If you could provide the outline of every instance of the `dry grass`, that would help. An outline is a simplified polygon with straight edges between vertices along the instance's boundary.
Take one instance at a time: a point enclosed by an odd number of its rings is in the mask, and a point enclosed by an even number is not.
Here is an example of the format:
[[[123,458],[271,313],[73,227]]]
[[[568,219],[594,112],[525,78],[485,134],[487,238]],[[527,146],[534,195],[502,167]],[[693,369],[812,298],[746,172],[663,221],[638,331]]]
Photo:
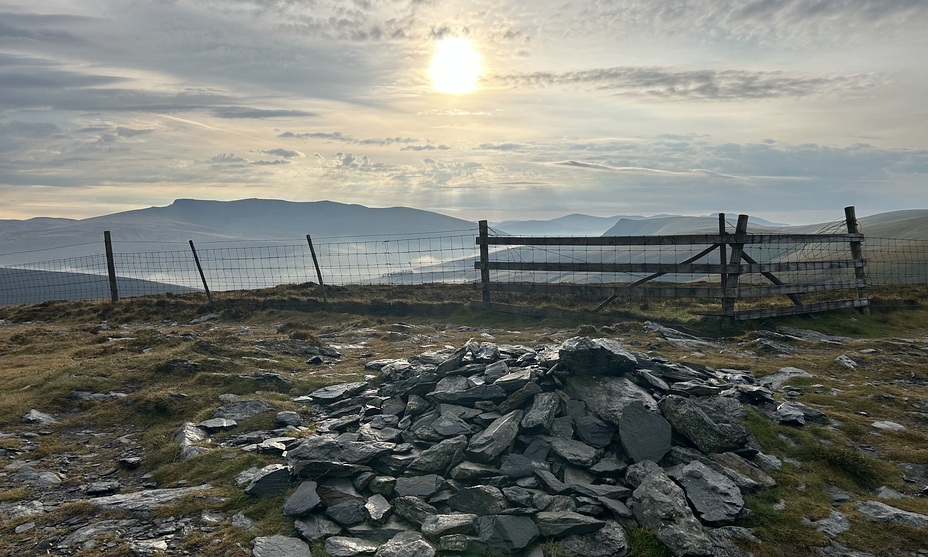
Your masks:
[[[313,285],[295,285],[254,292],[219,294],[210,308],[197,295],[154,297],[118,302],[61,302],[0,309],[0,358],[2,379],[0,429],[11,433],[36,429],[18,422],[32,408],[55,414],[59,421],[28,450],[28,458],[65,454],[74,449],[67,436],[82,428],[110,428],[119,423],[136,432],[144,450],[142,473],[151,473],[160,485],[209,482],[222,500],[190,498],[164,510],[176,516],[192,515],[207,507],[230,515],[240,511],[258,522],[259,532],[292,534],[292,522],[281,514],[279,498],[259,500],[244,495],[232,482],[239,471],[269,462],[267,457],[218,450],[182,463],[171,436],[181,422],[205,419],[217,405],[219,394],[230,393],[271,402],[282,410],[303,410],[290,399],[326,384],[361,378],[365,359],[405,356],[473,339],[532,345],[558,341],[576,334],[617,338],[633,349],[685,363],[749,370],[760,376],[794,365],[815,375],[790,382],[802,391],[799,401],[824,411],[834,423],[800,429],[776,425],[753,412],[747,423],[768,453],[801,459],[801,469],[788,465],[774,475],[779,486],[747,498],[757,517],[751,523],[764,543],[750,549],[759,557],[809,554],[809,547],[826,543],[823,536],[801,522],[827,517],[833,507],[825,494],[825,485],[835,485],[866,498],[877,484],[911,490],[901,479],[898,462],[928,463],[928,439],[919,402],[928,400],[928,352],[896,342],[896,338],[928,339],[928,288],[875,290],[873,315],[842,312],[753,323],[729,324],[697,315],[708,308],[704,301],[626,300],[608,307],[603,315],[588,318],[583,314],[602,300],[559,297],[509,297],[509,302],[557,311],[557,317],[519,316],[473,309],[468,301],[478,296],[471,286],[373,287],[329,288],[330,305],[323,306]],[[840,507],[856,525],[838,541],[855,548],[893,547],[903,551],[928,546],[924,532],[870,525],[849,503]],[[798,351],[785,357],[756,350],[757,331],[783,325],[852,337],[843,344],[791,343]],[[195,535],[186,542],[191,553],[250,555],[249,535],[230,527],[209,535]],[[658,320],[719,341],[719,347],[696,350],[671,343],[642,327],[642,319]],[[342,349],[343,357],[320,366],[307,366],[306,357],[285,346],[333,344],[362,347]],[[632,532],[633,555],[661,555],[662,548],[643,532]],[[123,392],[126,398],[84,403],[72,397],[72,391]],[[293,388],[272,387],[251,377],[270,372],[292,380]],[[61,507],[49,520],[70,516],[90,516],[93,510],[74,504]],[[901,508],[928,514],[924,498],[890,502]],[[876,430],[871,423],[890,419],[908,428],[900,432]],[[4,492],[0,501],[27,500],[32,494],[26,489]],[[852,371],[834,362],[843,353],[860,364]],[[21,450],[20,438],[3,438],[0,449]],[[242,426],[271,427],[267,416]],[[218,317],[198,323],[190,322],[212,312]],[[0,535],[13,531],[5,524]],[[774,510],[782,500],[786,510]]]

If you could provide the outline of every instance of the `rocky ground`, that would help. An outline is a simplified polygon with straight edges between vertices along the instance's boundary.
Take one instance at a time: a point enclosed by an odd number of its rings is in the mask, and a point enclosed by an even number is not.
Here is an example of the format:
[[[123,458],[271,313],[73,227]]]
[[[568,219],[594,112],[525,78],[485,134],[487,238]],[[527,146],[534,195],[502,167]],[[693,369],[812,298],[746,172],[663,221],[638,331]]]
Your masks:
[[[928,413],[928,338],[857,340],[792,329],[764,331],[740,338],[706,340],[652,323],[563,330],[514,331],[398,324],[351,326],[324,333],[315,344],[280,335],[281,328],[221,324],[214,317],[197,323],[126,325],[110,331],[106,345],[126,342],[143,329],[214,354],[216,329],[250,351],[217,359],[246,359],[251,393],[226,393],[172,424],[170,439],[153,439],[144,424],[81,422],[81,412],[134,403],[146,387],[126,381],[122,390],[68,392],[74,409],[37,407],[0,428],[0,555],[253,555],[257,557],[308,556],[546,555],[552,557],[611,555],[784,555],[800,550],[811,555],[927,555],[925,425]],[[166,364],[209,379],[221,372],[199,360],[174,358]],[[173,455],[167,465],[151,455],[157,446]],[[229,470],[219,483],[202,468]],[[307,389],[306,376],[334,386]],[[777,540],[784,532],[800,532],[801,540]]]

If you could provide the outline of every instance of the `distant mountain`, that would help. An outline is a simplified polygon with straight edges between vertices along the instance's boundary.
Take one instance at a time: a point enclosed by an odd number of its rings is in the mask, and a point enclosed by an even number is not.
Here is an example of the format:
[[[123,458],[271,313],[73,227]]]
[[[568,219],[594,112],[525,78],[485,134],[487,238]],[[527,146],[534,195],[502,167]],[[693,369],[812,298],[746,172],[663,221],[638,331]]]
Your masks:
[[[326,201],[314,202],[295,202],[261,199],[218,201],[180,199],[165,207],[154,207],[79,220],[59,219],[31,219],[27,221],[4,221],[10,226],[0,237],[0,265],[52,259],[69,258],[102,253],[104,230],[110,230],[116,252],[187,250],[186,242],[191,239],[197,244],[213,242],[252,246],[269,242],[293,244],[304,243],[306,234],[311,234],[315,241],[345,241],[349,238],[388,239],[390,235],[412,236],[476,230],[476,223],[422,210],[403,207],[375,208]]]
[[[513,220],[493,223],[492,227],[499,232],[511,235],[526,236],[597,236],[601,235],[615,224],[620,218],[641,219],[648,217],[636,216],[626,216],[598,217],[580,214],[572,214],[548,220],[529,220],[525,221]]]
[[[675,216],[671,217],[665,217],[642,219],[621,219],[612,227],[601,235],[605,236],[657,235],[665,235],[687,233],[718,233],[719,226],[717,217],[704,217]]]
[[[24,220],[0,220],[0,234],[7,234],[21,232],[29,232],[46,230],[60,226],[64,226],[78,221],[74,219],[42,217],[37,217]]]

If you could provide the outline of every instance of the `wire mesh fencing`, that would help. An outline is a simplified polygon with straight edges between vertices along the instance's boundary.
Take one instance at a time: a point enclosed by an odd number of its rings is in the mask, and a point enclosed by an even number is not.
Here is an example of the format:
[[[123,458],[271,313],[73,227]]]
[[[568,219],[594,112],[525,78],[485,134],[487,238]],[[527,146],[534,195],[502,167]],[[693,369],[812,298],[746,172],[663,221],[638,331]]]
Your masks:
[[[203,274],[201,279],[191,248],[166,251],[129,252],[116,251],[113,255],[118,297],[132,297],[152,294],[202,292],[207,287],[214,292],[261,289],[279,285],[318,282],[313,256],[308,241],[277,245],[223,245],[216,247],[195,247]],[[419,235],[374,240],[335,238],[313,245],[324,283],[330,285],[372,284],[405,285],[440,283],[455,284],[475,281],[474,261],[476,254],[474,232],[448,235]],[[109,299],[112,295],[105,252],[96,255],[0,266],[0,305],[37,303],[52,300],[84,300]]]
[[[377,238],[314,238],[314,247],[325,285],[377,284],[390,285],[479,283],[481,273],[474,268],[479,256],[475,229],[431,234],[414,234]],[[658,280],[667,283],[717,283],[721,275],[709,265],[720,265],[731,253],[717,249],[699,259],[695,257],[710,248],[712,244],[591,246],[518,246],[518,237],[512,237],[512,244],[492,246],[491,257],[496,261],[545,264],[548,270],[513,269],[494,271],[494,281],[584,285],[634,283],[647,278],[654,273],[598,271],[623,265],[629,268],[645,263],[676,265],[691,261],[693,266],[706,265],[705,273],[663,273]],[[214,292],[261,289],[281,285],[319,282],[308,242],[296,240],[276,245],[249,245],[215,242],[198,244],[196,248],[207,286]],[[0,266],[0,305],[31,304],[54,300],[84,300],[109,299],[112,293],[102,241],[97,254]],[[205,288],[188,245],[175,242],[171,250],[133,251],[116,250],[113,256],[118,296],[122,298],[154,294],[202,292]],[[867,283],[874,286],[915,285],[928,284],[928,240],[866,237],[863,244]],[[779,277],[787,282],[822,280],[827,271],[789,271],[789,264],[821,262],[847,258],[847,242],[770,242],[745,246],[745,253],[759,263],[780,265]],[[761,276],[744,276],[744,285],[766,280]],[[569,266],[578,263],[593,265],[582,271],[570,271]],[[20,260],[30,254],[16,253]]]

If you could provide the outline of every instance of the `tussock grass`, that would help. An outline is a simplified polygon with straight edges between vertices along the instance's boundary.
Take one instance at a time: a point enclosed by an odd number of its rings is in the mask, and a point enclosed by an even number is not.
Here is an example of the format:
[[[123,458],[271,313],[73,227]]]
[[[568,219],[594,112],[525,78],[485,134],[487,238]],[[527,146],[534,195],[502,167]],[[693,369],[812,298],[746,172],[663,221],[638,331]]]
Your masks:
[[[634,528],[627,531],[629,543],[628,557],[672,557],[670,550],[653,534],[649,531],[643,528]]]
[[[797,400],[824,411],[834,424],[800,428],[780,426],[751,410],[746,423],[767,453],[800,460],[801,468],[788,464],[773,474],[779,487],[746,496],[755,518],[748,522],[763,543],[747,545],[757,557],[810,554],[809,548],[829,541],[802,521],[826,518],[833,508],[824,488],[833,484],[865,498],[880,484],[905,489],[897,462],[928,463],[928,441],[915,400],[928,400],[928,355],[899,346],[893,338],[928,338],[928,287],[871,290],[872,316],[847,311],[735,324],[699,314],[718,310],[717,302],[705,300],[619,300],[594,317],[586,313],[603,300],[562,296],[494,295],[494,300],[551,311],[544,317],[477,310],[469,304],[480,295],[469,285],[331,287],[327,307],[315,285],[289,285],[261,291],[218,293],[210,307],[202,295],[148,297],[118,302],[54,302],[32,306],[0,307],[0,348],[2,384],[0,426],[5,432],[35,429],[18,421],[31,408],[54,413],[61,423],[48,426],[53,434],[36,439],[29,458],[72,450],[64,436],[78,429],[126,424],[137,432],[144,452],[142,467],[162,487],[209,482],[216,489],[206,497],[191,497],[165,510],[177,516],[194,516],[206,508],[229,515],[240,511],[258,523],[258,535],[294,534],[291,520],[280,513],[283,496],[258,500],[233,485],[238,472],[280,460],[222,448],[185,462],[171,439],[180,423],[208,418],[224,392],[271,402],[281,410],[306,411],[290,398],[335,382],[357,380],[365,374],[356,351],[317,367],[306,365],[306,356],[279,346],[360,343],[375,357],[405,357],[425,349],[458,346],[469,339],[528,344],[559,341],[577,334],[617,338],[630,347],[679,362],[742,369],[764,376],[788,365],[808,370],[814,377],[789,382],[803,393]],[[856,525],[838,541],[856,549],[928,547],[923,533],[869,524],[848,502],[840,507]],[[783,325],[850,337],[843,345],[789,341],[798,351],[786,357],[754,350],[757,331]],[[191,554],[249,555],[252,534],[224,525],[212,535],[198,534],[186,540]],[[655,320],[722,343],[727,350],[693,349],[674,345],[643,329],[643,319]],[[670,554],[652,535],[641,529],[630,531],[631,555],[651,557]],[[80,403],[70,395],[75,390],[128,393],[128,398]],[[64,505],[42,525],[99,513],[79,505]],[[238,431],[273,428],[273,413],[242,422]],[[293,380],[293,390],[247,377],[268,372]],[[915,512],[928,513],[928,499],[904,499],[890,504]],[[877,419],[893,420],[909,428],[901,432],[876,430],[870,425]],[[861,364],[849,371],[833,361],[843,353]],[[21,439],[0,439],[0,447],[19,451]],[[15,490],[3,493],[9,502],[32,494]],[[873,448],[875,458],[858,450],[863,444]],[[190,321],[210,314],[217,316],[197,324]],[[231,432],[214,435],[214,446]]]

